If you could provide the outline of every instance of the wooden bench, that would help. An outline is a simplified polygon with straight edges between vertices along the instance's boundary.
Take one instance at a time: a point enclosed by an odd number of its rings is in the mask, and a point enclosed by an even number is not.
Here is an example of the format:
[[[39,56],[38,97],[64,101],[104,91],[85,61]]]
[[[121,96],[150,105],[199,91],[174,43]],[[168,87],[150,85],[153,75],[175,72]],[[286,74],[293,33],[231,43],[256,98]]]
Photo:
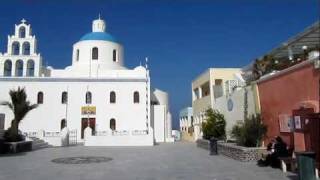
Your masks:
[[[297,167],[297,163],[296,158],[292,157],[280,157],[279,159],[281,164],[281,168],[284,173],[288,172],[287,171],[287,164],[290,164],[290,167],[291,171],[295,171]]]

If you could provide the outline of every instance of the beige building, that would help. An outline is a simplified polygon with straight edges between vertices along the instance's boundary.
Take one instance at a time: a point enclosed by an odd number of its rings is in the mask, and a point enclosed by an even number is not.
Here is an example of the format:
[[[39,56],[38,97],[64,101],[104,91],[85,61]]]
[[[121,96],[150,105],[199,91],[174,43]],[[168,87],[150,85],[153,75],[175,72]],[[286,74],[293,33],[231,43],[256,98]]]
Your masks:
[[[221,97],[228,93],[231,90],[229,82],[232,82],[232,80],[236,80],[240,78],[241,68],[210,68],[200,75],[194,80],[192,82],[192,103],[194,122],[194,138],[197,139],[202,138],[202,132],[201,125],[205,118],[205,111],[210,108],[215,109],[214,105],[217,98]],[[233,82],[238,82],[237,80]]]

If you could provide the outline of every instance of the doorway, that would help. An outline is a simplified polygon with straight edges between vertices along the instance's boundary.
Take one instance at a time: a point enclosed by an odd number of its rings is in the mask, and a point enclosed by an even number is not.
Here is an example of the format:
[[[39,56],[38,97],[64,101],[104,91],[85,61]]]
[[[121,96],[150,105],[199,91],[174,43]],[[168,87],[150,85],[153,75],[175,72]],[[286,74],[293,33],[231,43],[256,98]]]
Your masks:
[[[92,136],[95,131],[95,124],[96,126],[95,118],[89,118],[89,120],[88,122],[88,118],[82,118],[81,125],[81,139],[85,138],[84,137],[84,131],[87,126],[88,128],[88,123],[89,125],[92,130]]]

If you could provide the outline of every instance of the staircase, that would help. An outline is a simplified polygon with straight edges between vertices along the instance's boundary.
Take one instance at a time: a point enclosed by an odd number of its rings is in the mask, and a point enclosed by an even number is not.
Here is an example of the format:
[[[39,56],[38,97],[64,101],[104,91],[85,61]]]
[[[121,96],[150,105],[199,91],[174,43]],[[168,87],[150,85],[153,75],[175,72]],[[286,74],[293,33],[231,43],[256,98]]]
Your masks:
[[[48,143],[38,138],[34,137],[30,137],[30,138],[33,142],[32,143],[32,150],[36,150],[45,148],[50,147],[51,147]]]

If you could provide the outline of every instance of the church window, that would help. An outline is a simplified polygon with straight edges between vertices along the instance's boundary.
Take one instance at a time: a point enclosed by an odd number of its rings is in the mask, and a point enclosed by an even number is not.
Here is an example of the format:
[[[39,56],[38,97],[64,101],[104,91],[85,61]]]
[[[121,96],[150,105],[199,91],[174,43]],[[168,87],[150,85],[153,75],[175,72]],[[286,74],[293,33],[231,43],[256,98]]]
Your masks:
[[[34,61],[32,60],[28,60],[27,65],[27,76],[31,77],[34,76]]]
[[[28,42],[24,42],[22,46],[22,54],[25,55],[30,55],[30,43]]]
[[[110,118],[110,128],[112,131],[116,130],[116,121],[113,117],[111,120]]]
[[[86,100],[86,104],[91,104],[92,102],[92,96],[91,92],[86,92],[86,97],[85,95]]]
[[[116,103],[116,94],[113,90],[111,93],[110,91],[110,103]]]
[[[79,49],[77,49],[76,54],[76,61],[79,61]]]
[[[64,119],[62,119],[60,125],[61,131],[65,126],[66,128],[66,120]]]
[[[19,32],[19,38],[25,38],[26,34],[26,30],[25,27],[21,26],[23,27],[20,27]]]
[[[139,92],[135,91],[133,95],[133,99],[134,103],[139,103],[140,100],[139,96]]]
[[[96,47],[92,48],[92,58],[93,60],[97,60],[98,58],[98,49],[99,48]]]
[[[116,62],[117,60],[117,52],[114,48],[113,53],[113,62]]]
[[[12,64],[11,60],[6,60],[4,64],[4,76],[11,76],[12,74]]]
[[[20,46],[19,42],[13,42],[12,45],[12,54],[15,55],[19,55],[20,53]]]
[[[22,75],[23,77],[23,61],[22,60],[18,60],[16,61],[15,72],[15,76],[21,77]]]
[[[43,104],[43,95],[44,97],[43,92],[39,91],[41,92],[38,92],[37,99],[37,103],[39,104]]]
[[[61,101],[62,104],[67,104],[68,100],[68,93],[67,92],[63,92],[62,94]]]

